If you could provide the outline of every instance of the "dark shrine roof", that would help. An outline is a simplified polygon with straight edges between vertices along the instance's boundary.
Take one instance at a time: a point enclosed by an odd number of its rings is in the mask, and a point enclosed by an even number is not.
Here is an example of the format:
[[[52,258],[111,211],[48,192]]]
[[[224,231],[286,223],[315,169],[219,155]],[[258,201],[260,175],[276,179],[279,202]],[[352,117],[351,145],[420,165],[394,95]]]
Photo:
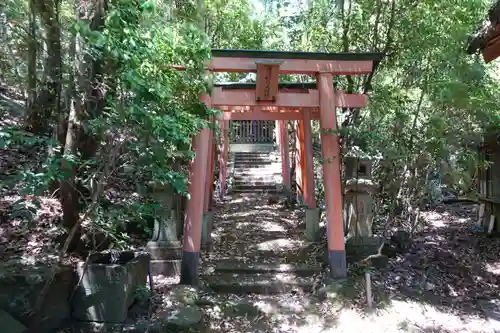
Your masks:
[[[227,83],[217,83],[213,85],[216,87],[220,87],[228,89],[255,89],[256,87],[256,83],[250,83],[229,82]],[[316,82],[312,82],[308,83],[280,83],[279,85],[279,89],[316,89],[317,85],[316,86]]]
[[[212,49],[212,56],[217,57],[230,57],[253,58],[278,59],[294,59],[317,60],[338,60],[355,61],[370,60],[377,63],[381,61],[385,55],[385,53],[379,52],[355,53],[348,52],[338,53],[305,52],[293,51],[280,51],[258,50],[244,50],[222,49]]]

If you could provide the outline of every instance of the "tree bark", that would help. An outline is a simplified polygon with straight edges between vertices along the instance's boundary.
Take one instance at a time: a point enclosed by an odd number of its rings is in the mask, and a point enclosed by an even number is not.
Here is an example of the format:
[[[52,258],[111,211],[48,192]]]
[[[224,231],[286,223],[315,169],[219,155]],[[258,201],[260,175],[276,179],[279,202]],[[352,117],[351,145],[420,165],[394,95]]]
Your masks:
[[[46,34],[46,39],[47,55],[44,68],[44,78],[31,109],[28,110],[28,115],[25,126],[31,132],[35,134],[46,134],[50,131],[52,117],[58,114],[59,110],[59,102],[62,80],[62,66],[61,35],[59,20],[59,13],[57,1],[51,0],[33,0],[33,3],[40,18]]]
[[[86,51],[88,47],[81,35],[76,35],[74,43],[73,81],[68,88],[72,90],[72,99],[66,124],[66,133],[64,141],[64,156],[62,168],[67,176],[60,184],[61,203],[63,212],[63,225],[66,230],[72,230],[79,219],[80,212],[86,207],[93,189],[86,188],[77,180],[77,176],[85,171],[79,169],[79,165],[70,162],[70,157],[76,156],[79,152],[80,164],[95,157],[100,143],[100,137],[84,129],[85,123],[100,116],[106,104],[106,98],[107,86],[104,82],[105,78],[104,60],[99,58],[91,58]],[[88,21],[92,30],[102,30],[107,6],[104,0],[92,2],[82,0],[76,4],[76,15],[78,20]],[[79,226],[76,231],[76,235],[70,244],[68,249],[71,253],[76,250],[80,241],[81,230]]]
[[[34,108],[36,99],[37,79],[36,71],[37,69],[37,48],[36,35],[37,31],[36,22],[36,11],[35,7],[34,0],[30,0],[28,3],[29,9],[29,28],[28,43],[27,66],[28,71],[27,90],[27,96],[26,109],[28,112]]]

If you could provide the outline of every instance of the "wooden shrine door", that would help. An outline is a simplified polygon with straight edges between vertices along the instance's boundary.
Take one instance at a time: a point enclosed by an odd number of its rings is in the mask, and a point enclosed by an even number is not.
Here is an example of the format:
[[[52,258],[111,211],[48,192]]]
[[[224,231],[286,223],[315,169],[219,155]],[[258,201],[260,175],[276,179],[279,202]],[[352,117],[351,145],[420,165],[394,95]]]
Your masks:
[[[274,134],[275,120],[241,120],[239,121],[231,121],[230,124],[231,131],[230,132],[231,143],[274,143]]]

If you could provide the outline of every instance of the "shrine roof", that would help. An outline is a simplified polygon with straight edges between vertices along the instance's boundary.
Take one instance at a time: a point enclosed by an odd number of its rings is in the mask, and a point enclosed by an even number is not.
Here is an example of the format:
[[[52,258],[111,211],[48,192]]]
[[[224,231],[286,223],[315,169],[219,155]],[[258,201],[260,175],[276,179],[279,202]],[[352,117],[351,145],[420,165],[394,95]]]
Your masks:
[[[256,89],[256,83],[225,82],[226,83],[217,83],[213,85],[216,87],[220,87],[230,89]],[[312,82],[308,83],[279,83],[279,89],[316,89],[317,87],[316,82]]]
[[[354,61],[371,60],[377,63],[381,61],[386,54],[382,52],[370,52],[362,53],[350,52],[332,53],[310,52],[288,51],[257,50],[221,49],[212,49],[212,57],[229,57],[271,59],[293,59],[316,60],[335,60]]]

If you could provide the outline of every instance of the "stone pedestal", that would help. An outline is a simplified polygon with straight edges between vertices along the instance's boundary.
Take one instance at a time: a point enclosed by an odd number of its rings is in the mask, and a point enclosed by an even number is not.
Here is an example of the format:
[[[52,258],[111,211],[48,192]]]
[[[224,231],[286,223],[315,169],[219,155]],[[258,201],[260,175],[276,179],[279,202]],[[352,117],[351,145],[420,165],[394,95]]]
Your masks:
[[[153,275],[174,276],[179,276],[181,268],[182,248],[180,243],[174,244],[170,243],[150,241],[147,245],[147,250],[150,255],[151,259],[151,270]]]
[[[207,249],[210,249],[212,243],[211,234],[213,226],[213,211],[209,211],[203,214],[202,227],[202,231],[201,246]]]
[[[167,185],[159,186],[154,184],[150,184],[151,195],[157,202],[161,204],[161,209],[158,209],[156,213],[153,235],[151,240],[147,243],[147,249],[151,257],[151,269],[153,275],[176,276],[180,274],[182,251],[181,244],[178,239],[178,220],[176,212],[173,205],[174,195],[171,187]]]
[[[375,186],[371,180],[365,179],[358,179],[356,180],[349,180],[346,185],[346,192],[344,196],[344,211],[345,227],[349,238],[356,237],[371,237],[372,235],[373,214],[372,207],[372,198],[371,194],[375,191]]]
[[[296,197],[297,202],[299,205],[303,205],[304,203],[304,196],[302,194],[298,193],[297,192]]]
[[[347,179],[345,187],[343,214],[344,218],[345,230],[349,238],[372,237],[372,232],[373,215],[372,206],[372,194],[376,192],[377,185],[372,181],[372,162],[368,159],[364,159],[357,156],[349,156],[344,158],[345,168],[345,175]]]
[[[306,225],[305,236],[307,240],[308,241],[313,242],[318,241],[320,236],[319,233],[319,224],[320,210],[317,208],[306,208],[305,213],[305,221]]]
[[[136,298],[137,289],[146,284],[149,264],[149,255],[142,252],[124,252],[115,253],[95,253],[89,256],[87,263],[79,263],[76,268],[79,283],[72,300],[72,317],[77,320],[84,321],[116,323],[123,323],[127,318],[128,310]]]

